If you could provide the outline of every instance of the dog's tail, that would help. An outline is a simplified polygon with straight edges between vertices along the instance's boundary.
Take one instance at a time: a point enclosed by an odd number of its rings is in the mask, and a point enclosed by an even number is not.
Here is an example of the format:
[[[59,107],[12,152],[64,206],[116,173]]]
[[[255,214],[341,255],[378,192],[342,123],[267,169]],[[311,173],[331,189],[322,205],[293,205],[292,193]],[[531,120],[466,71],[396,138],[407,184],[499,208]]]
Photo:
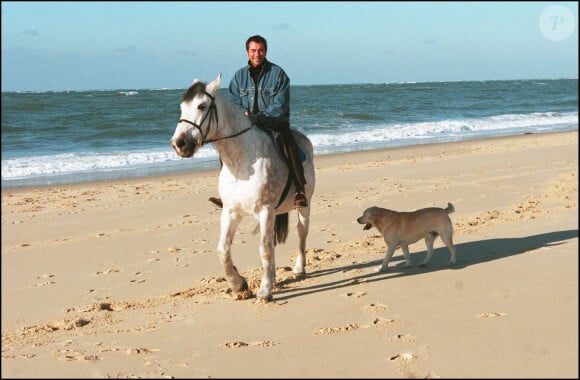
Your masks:
[[[448,205],[446,209],[444,210],[448,213],[446,214],[450,214],[454,212],[455,210],[454,206],[452,206],[454,205],[448,202]]]

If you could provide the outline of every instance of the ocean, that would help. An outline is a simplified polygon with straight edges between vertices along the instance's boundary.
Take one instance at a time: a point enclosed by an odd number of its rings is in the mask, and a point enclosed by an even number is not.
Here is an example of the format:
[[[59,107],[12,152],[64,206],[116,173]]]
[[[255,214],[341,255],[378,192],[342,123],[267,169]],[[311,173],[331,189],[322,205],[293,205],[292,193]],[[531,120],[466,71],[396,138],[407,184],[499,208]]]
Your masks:
[[[560,79],[556,80],[521,80],[359,84],[291,86],[291,126],[305,133],[312,141],[316,155],[445,142],[472,140],[528,133],[542,133],[578,130],[578,79]],[[179,158],[169,144],[180,115],[178,108],[184,89],[125,89],[90,91],[34,92],[3,92],[1,96],[1,141],[2,189],[128,178],[219,168],[219,158],[212,144],[203,147],[194,158]]]

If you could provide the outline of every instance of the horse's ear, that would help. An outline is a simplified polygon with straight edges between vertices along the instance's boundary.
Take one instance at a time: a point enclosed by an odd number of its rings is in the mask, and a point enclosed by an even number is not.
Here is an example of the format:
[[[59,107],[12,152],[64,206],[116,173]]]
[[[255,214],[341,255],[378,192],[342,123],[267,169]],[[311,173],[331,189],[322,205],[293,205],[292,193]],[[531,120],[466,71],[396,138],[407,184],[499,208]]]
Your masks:
[[[193,85],[194,85],[199,82],[199,79],[195,78],[192,84]]]
[[[222,73],[220,73],[215,80],[208,84],[206,88],[207,92],[214,96],[218,92],[216,91],[220,88],[221,74]]]

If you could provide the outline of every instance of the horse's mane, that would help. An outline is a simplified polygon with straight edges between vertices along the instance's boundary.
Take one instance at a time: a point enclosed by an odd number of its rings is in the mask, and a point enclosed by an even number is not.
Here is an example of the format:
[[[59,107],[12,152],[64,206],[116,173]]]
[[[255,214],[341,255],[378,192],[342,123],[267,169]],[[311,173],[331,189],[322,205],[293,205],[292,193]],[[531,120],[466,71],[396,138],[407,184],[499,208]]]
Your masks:
[[[193,100],[197,96],[202,96],[207,93],[207,84],[203,82],[199,81],[195,81],[182,95],[182,102],[186,101],[189,102]],[[217,92],[216,92],[215,96],[223,101],[221,104],[231,111],[235,118],[238,120],[241,118],[249,123],[243,112],[236,105],[231,102],[229,98],[223,96]]]
[[[198,81],[191,86],[186,90],[182,97],[182,101],[191,101],[195,97],[198,95],[203,94],[206,92],[206,84],[202,82]]]

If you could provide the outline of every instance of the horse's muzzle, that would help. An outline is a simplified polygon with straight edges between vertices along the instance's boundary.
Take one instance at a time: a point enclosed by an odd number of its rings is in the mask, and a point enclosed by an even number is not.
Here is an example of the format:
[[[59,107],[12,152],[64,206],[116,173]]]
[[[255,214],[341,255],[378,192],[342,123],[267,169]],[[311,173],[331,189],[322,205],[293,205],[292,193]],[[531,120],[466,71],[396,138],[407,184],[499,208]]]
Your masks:
[[[188,138],[184,133],[176,138],[172,138],[170,142],[173,148],[178,155],[182,157],[187,158],[192,157],[195,151],[197,144],[193,138]]]

